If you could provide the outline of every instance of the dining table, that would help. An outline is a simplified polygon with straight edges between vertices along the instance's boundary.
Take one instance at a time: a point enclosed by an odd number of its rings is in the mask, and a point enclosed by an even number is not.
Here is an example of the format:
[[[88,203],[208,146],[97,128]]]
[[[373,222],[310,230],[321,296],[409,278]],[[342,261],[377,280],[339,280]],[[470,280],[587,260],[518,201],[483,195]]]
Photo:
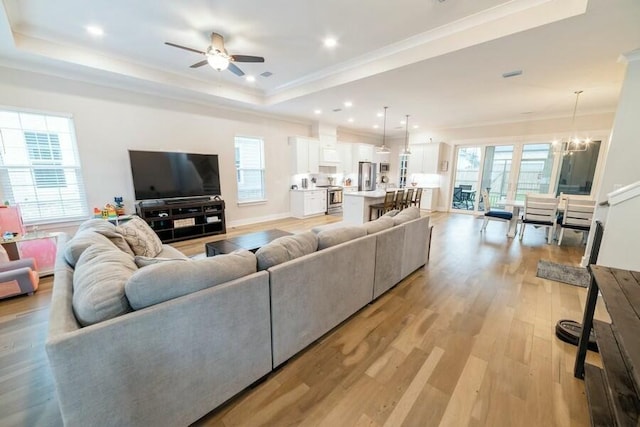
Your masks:
[[[517,235],[517,225],[521,215],[521,212],[524,208],[525,202],[521,200],[506,200],[505,203],[505,208],[510,209],[513,215],[509,223],[509,227],[507,235],[508,237],[513,238]]]

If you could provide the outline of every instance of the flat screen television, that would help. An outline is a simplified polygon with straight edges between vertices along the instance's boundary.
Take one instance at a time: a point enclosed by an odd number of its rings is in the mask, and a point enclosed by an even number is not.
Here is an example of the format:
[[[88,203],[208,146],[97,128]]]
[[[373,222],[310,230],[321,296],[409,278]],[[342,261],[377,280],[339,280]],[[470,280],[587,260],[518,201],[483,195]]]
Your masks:
[[[199,154],[176,152],[137,151],[129,149],[129,155],[136,200],[182,198],[200,196],[213,196],[221,194],[218,157],[214,154]]]

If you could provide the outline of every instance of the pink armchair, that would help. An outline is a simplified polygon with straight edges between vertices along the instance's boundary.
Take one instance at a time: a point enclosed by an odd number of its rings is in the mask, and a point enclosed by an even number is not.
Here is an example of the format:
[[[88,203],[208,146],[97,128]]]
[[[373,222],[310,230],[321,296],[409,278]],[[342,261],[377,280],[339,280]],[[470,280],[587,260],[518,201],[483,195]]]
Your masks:
[[[0,245],[0,299],[27,293],[31,295],[37,290],[39,282],[39,277],[35,259],[31,258],[27,258],[11,261],[7,259],[5,250]]]

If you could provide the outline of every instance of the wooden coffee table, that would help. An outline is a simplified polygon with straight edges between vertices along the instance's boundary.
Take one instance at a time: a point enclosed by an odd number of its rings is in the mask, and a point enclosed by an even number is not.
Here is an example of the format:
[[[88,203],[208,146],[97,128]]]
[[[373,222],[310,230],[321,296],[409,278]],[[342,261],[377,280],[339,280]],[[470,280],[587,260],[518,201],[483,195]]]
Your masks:
[[[243,235],[219,241],[211,242],[205,244],[205,249],[207,257],[230,253],[236,250],[243,249],[255,252],[261,247],[280,237],[292,235],[292,233],[277,229],[271,229],[269,230]]]

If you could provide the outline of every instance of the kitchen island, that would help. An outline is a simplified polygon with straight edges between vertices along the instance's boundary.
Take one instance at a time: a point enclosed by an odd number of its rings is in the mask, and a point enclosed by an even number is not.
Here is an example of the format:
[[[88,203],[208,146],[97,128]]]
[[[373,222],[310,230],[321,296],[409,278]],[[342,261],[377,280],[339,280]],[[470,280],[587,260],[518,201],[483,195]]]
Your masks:
[[[350,224],[362,224],[369,221],[369,212],[371,204],[383,203],[386,192],[386,190],[377,190],[373,191],[343,192],[343,221]]]

